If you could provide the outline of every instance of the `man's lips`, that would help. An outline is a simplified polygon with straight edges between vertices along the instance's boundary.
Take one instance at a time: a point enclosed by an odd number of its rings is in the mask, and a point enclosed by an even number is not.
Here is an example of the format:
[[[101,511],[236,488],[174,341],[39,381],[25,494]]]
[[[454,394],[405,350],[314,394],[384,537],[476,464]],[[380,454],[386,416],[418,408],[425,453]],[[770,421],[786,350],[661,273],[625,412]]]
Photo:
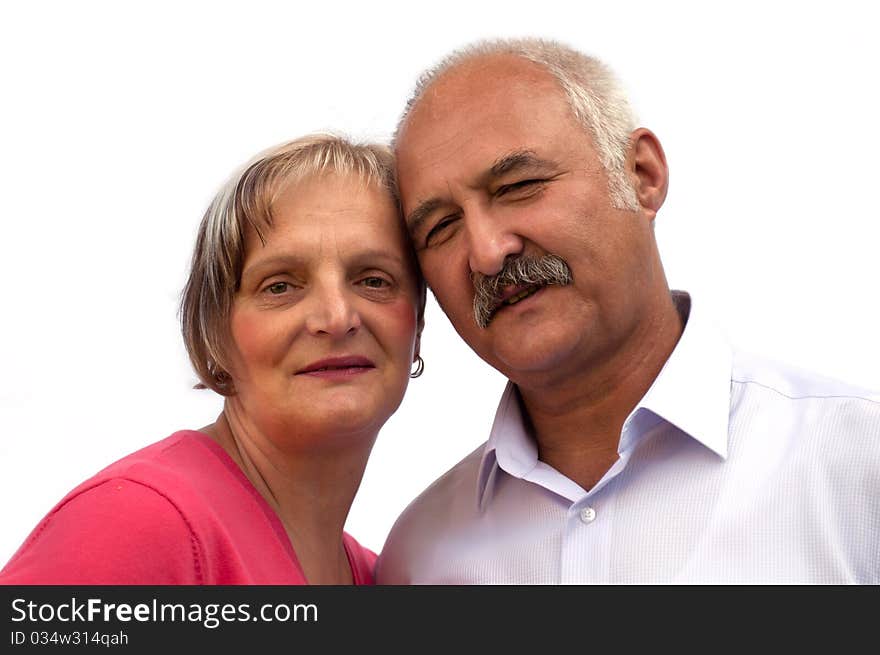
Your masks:
[[[296,372],[296,375],[307,374],[312,374],[316,375],[327,374],[354,373],[363,372],[375,368],[375,364],[367,358],[362,356],[342,356],[337,357],[322,359],[311,363]]]
[[[507,306],[511,306],[536,293],[547,285],[536,284],[534,285],[518,285],[506,287],[501,295],[497,300],[492,310],[492,315]]]

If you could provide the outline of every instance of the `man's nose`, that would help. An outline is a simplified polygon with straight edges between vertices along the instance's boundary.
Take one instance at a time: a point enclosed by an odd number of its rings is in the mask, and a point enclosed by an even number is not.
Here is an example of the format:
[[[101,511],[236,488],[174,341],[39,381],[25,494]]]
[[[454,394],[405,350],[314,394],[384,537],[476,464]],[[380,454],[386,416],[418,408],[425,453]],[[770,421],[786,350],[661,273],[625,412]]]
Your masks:
[[[521,254],[524,246],[522,237],[501,217],[492,215],[485,207],[479,208],[471,208],[465,218],[469,251],[469,264],[471,271],[487,276],[495,275],[501,270],[507,257]]]
[[[339,337],[357,332],[361,325],[361,318],[358,311],[354,292],[345,281],[337,283],[327,283],[320,285],[314,289],[310,301],[309,313],[306,319],[306,326],[310,334],[317,336],[326,336]]]

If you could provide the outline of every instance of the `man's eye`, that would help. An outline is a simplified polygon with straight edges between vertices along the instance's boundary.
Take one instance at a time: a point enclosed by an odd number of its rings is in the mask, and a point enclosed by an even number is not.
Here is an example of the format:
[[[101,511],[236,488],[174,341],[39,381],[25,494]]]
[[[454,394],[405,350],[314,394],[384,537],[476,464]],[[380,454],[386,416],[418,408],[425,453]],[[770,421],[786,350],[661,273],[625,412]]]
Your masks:
[[[429,231],[425,238],[425,242],[427,246],[437,245],[445,240],[445,234],[450,232],[449,228],[459,217],[455,215],[451,215],[443,218]]]
[[[496,196],[501,196],[520,191],[527,192],[537,190],[544,180],[538,179],[528,179],[499,187],[496,192]]]

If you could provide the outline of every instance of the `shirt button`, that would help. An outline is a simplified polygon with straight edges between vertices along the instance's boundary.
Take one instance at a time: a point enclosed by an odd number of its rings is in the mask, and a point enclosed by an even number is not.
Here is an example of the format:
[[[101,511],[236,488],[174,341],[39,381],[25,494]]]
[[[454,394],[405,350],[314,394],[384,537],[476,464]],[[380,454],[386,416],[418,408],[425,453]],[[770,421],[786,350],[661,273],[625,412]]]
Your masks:
[[[580,510],[580,518],[583,523],[588,524],[594,521],[596,517],[596,511],[591,507],[586,507]]]

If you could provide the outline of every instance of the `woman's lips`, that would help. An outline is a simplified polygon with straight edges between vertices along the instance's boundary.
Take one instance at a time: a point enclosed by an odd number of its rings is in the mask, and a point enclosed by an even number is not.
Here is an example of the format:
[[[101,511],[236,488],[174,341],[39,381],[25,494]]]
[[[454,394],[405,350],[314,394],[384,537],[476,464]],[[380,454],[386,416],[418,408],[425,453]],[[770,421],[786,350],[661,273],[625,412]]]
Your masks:
[[[340,357],[328,358],[310,363],[302,369],[297,371],[296,375],[306,375],[328,379],[346,378],[362,374],[375,369],[375,364],[366,357],[358,356],[344,356]]]

